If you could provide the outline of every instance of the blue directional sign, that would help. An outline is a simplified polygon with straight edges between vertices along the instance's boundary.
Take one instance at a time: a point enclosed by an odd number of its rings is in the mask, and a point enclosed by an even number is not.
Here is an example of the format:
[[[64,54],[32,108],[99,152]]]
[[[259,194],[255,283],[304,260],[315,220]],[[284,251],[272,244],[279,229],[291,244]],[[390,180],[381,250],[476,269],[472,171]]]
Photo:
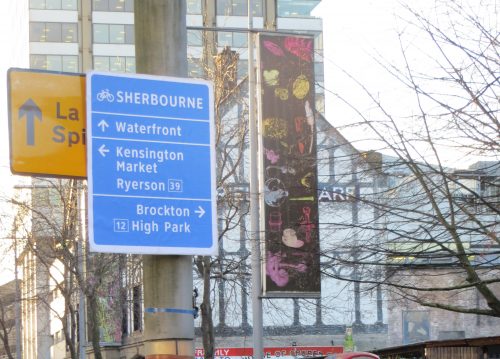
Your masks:
[[[142,75],[125,75],[110,73],[90,72],[87,76],[87,159],[89,201],[89,234],[91,250],[101,252],[147,254],[165,254],[208,255],[217,253],[215,185],[215,152],[214,143],[213,92],[211,83],[202,80]]]

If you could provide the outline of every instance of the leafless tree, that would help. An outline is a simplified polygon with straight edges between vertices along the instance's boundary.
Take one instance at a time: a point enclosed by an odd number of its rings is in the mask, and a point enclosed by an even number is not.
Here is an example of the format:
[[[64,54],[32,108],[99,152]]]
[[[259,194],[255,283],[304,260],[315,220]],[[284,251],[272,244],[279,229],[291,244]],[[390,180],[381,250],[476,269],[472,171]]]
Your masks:
[[[356,282],[368,290],[384,284],[393,300],[409,300],[423,306],[458,312],[500,317],[500,241],[498,235],[500,216],[500,123],[498,119],[500,104],[500,48],[498,22],[498,5],[493,1],[481,1],[481,6],[469,5],[465,2],[436,0],[432,12],[425,14],[405,5],[404,28],[399,34],[402,66],[377,57],[378,64],[410,91],[415,108],[406,118],[393,115],[375,91],[351,76],[352,84],[359,87],[370,100],[375,110],[368,114],[340,94],[335,95],[356,113],[358,121],[354,127],[378,145],[377,152],[360,152],[335,159],[345,164],[337,175],[355,177],[357,182],[349,196],[350,205],[357,213],[355,220],[346,221],[333,213],[324,225],[337,229],[337,242],[323,252],[325,275]],[[475,166],[462,170],[450,168],[445,160],[445,153],[452,149],[465,162],[471,158],[479,158]],[[423,49],[411,42],[409,34],[418,39],[426,38],[432,47]],[[422,70],[419,65],[423,57],[433,65]],[[371,182],[371,187],[360,190],[359,182]],[[417,49],[421,52],[417,61],[414,57]]]
[[[200,307],[201,311],[201,329],[205,358],[213,358],[215,348],[214,325],[214,299],[213,284],[225,285],[230,282],[235,283],[237,279],[244,275],[241,263],[245,261],[246,257],[226,255],[223,243],[233,230],[238,232],[247,211],[245,190],[242,186],[245,182],[243,167],[244,153],[246,149],[247,122],[246,117],[246,105],[242,95],[245,79],[237,80],[239,54],[227,47],[221,52],[215,55],[215,50],[208,51],[206,46],[207,53],[200,66],[204,71],[206,78],[212,81],[214,85],[215,141],[216,151],[216,177],[218,192],[217,206],[218,214],[218,229],[219,257],[196,256],[194,262],[197,275],[202,279],[203,287]]]
[[[77,180],[40,178],[32,180],[34,184],[30,190],[30,196],[25,200],[11,199],[11,202],[20,213],[24,213],[26,218],[19,222],[16,232],[23,240],[22,256],[36,258],[28,264],[36,290],[27,294],[31,297],[22,299],[43,307],[61,322],[65,345],[71,358],[78,358],[78,329],[79,297],[82,292],[87,299],[87,321],[90,341],[96,358],[102,357],[99,344],[107,338],[101,338],[103,326],[113,326],[121,329],[122,299],[121,289],[116,288],[119,260],[115,260],[112,255],[88,253],[86,246],[85,239],[82,235],[84,226],[79,197],[85,189]],[[116,311],[110,318],[103,318],[103,312]],[[114,303],[116,308],[103,308],[104,303]]]
[[[13,340],[15,336],[15,315],[16,295],[15,288],[16,284],[14,280],[3,285],[0,291],[0,331],[1,355],[10,359],[15,359],[15,346],[16,342]]]

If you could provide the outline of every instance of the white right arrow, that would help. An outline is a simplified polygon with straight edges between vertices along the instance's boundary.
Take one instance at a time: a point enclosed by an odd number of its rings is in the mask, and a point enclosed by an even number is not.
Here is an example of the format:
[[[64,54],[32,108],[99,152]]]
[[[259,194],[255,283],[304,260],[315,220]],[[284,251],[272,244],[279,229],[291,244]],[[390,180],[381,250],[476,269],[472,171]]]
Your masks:
[[[106,156],[106,153],[110,152],[108,151],[110,150],[105,147],[105,144],[102,144],[99,148],[98,150],[100,154],[104,157]]]
[[[102,120],[98,123],[98,127],[100,127],[102,132],[104,132],[105,131],[107,127],[109,127],[108,123],[103,119],[104,120]]]
[[[195,213],[197,213],[199,218],[200,218],[205,214],[205,210],[200,206],[198,206],[198,210],[195,210]]]

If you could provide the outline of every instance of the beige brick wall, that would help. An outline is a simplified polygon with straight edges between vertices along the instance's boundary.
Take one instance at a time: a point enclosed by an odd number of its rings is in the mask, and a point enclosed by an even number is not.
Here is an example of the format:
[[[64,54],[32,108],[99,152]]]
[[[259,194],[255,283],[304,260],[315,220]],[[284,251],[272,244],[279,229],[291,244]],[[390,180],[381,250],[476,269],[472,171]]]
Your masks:
[[[417,319],[420,311],[427,312],[421,316],[427,316],[429,325],[428,340],[449,339],[462,334],[466,337],[474,337],[500,335],[500,319],[489,316],[481,316],[474,314],[465,314],[421,306],[408,298],[404,298],[393,290],[388,289],[386,296],[387,301],[388,345],[394,346],[403,344],[403,318],[406,311],[416,312]],[[409,280],[420,286],[436,287],[457,284],[463,281],[463,276],[450,269],[408,271],[404,273],[405,282]],[[452,292],[432,292],[426,295],[427,299],[446,304],[447,303],[457,306],[465,306],[474,308],[479,306],[486,307],[483,299],[478,296],[474,290],[460,290]],[[494,291],[500,295],[500,286],[495,286]],[[490,274],[500,276],[499,272]]]

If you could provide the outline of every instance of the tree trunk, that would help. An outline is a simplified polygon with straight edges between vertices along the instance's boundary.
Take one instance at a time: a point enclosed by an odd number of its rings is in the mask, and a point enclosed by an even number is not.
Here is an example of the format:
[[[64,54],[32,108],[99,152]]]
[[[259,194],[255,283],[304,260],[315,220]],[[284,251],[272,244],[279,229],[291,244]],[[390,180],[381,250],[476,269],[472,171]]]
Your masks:
[[[90,337],[94,354],[94,359],[102,359],[102,355],[100,351],[100,335],[98,313],[99,304],[97,298],[96,294],[92,294],[87,296],[88,302],[89,303],[88,310],[88,321],[90,332]]]
[[[66,304],[65,313],[62,319],[61,320],[63,328],[63,332],[65,336],[66,344],[68,352],[69,351],[71,359],[77,359],[78,357],[75,346],[74,338],[71,334],[71,330],[72,328],[68,326],[68,317],[73,318],[74,318],[73,312],[70,309],[68,304]],[[69,298],[68,300],[65,296],[65,302],[69,304]]]
[[[210,283],[211,261],[210,257],[203,257],[203,284],[204,282],[203,299],[201,305],[201,314],[202,322],[201,324],[202,338],[204,350],[204,355],[205,359],[214,359],[214,349],[215,345],[214,334],[214,328],[212,314],[212,308],[210,300],[211,287]]]

